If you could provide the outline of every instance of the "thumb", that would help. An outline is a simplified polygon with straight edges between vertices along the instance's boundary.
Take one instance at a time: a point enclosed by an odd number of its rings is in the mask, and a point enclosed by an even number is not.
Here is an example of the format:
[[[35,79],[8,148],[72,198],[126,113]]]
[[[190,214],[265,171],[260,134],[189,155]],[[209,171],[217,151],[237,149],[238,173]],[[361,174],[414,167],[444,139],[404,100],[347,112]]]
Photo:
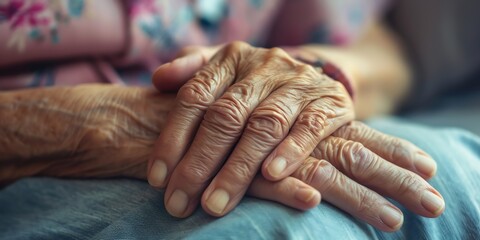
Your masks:
[[[189,47],[182,49],[177,57],[174,61],[159,66],[155,71],[152,78],[153,85],[160,91],[165,92],[176,91],[185,83],[203,66],[204,66],[217,51],[220,47]]]

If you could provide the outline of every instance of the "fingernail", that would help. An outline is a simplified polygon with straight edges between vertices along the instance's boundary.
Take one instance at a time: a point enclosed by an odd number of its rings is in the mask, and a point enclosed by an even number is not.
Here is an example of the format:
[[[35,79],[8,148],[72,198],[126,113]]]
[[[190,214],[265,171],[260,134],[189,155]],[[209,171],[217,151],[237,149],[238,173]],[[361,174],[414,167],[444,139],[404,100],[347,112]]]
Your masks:
[[[421,155],[417,155],[417,156],[415,159],[414,164],[417,171],[426,176],[431,176],[435,174],[437,166],[435,161],[432,159],[428,157]]]
[[[400,226],[403,222],[403,214],[397,210],[389,206],[384,206],[380,214],[380,218],[383,223],[389,227],[393,229],[396,229],[400,227]]]
[[[277,177],[281,175],[281,174],[285,169],[287,165],[287,162],[285,158],[280,156],[281,157],[276,157],[270,164],[268,167],[268,173],[273,177]]]
[[[166,164],[162,161],[158,160],[155,160],[152,166],[148,180],[148,181],[150,185],[155,187],[159,187],[163,186],[167,173],[167,168]]]
[[[313,199],[317,198],[321,197],[320,196],[319,192],[315,191],[311,189],[299,189],[295,192],[294,196],[296,199],[305,203],[310,203]]]
[[[167,203],[167,211],[172,215],[177,217],[181,217],[185,211],[187,207],[188,203],[188,197],[186,193],[181,190],[176,189],[173,193]]]
[[[422,206],[428,211],[436,215],[442,211],[445,205],[445,201],[435,194],[427,190],[426,190],[423,195],[421,201]]]
[[[224,190],[219,188],[214,191],[206,202],[206,207],[211,211],[215,213],[220,214],[224,211],[230,199],[228,192]]]

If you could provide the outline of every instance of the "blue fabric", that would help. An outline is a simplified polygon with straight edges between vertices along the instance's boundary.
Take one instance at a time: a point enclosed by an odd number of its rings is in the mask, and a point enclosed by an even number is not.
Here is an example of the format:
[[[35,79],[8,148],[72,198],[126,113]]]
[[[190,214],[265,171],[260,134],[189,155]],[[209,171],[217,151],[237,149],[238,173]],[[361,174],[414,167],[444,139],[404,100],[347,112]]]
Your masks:
[[[457,91],[452,94],[443,96],[427,107],[413,111],[406,112],[403,116],[411,121],[418,123],[426,124],[430,126],[447,127],[460,127],[476,134],[480,136],[480,79],[478,79],[478,86],[461,91]]]
[[[446,210],[440,218],[430,219],[417,216],[402,208],[405,214],[405,222],[400,232],[392,233],[379,232],[372,227],[357,220],[325,202],[313,210],[302,212],[274,203],[246,197],[235,210],[223,218],[218,219],[208,216],[200,209],[190,218],[181,220],[170,217],[163,208],[163,193],[151,189],[146,182],[126,179],[100,180],[66,180],[43,178],[24,179],[13,184],[0,191],[0,239],[179,239],[345,239],[479,239],[480,235],[480,138],[466,131],[454,129],[432,129],[415,125],[392,119],[371,121],[370,125],[384,132],[410,140],[433,156],[438,162],[438,174],[430,183],[443,194],[446,202]]]

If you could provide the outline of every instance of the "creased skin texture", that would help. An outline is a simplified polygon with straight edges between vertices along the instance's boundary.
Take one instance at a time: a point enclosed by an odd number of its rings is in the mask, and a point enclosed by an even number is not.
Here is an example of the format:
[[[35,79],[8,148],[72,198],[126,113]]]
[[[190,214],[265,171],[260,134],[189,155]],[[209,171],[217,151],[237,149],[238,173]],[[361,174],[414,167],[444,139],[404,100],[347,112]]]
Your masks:
[[[207,187],[203,192],[204,198],[212,188],[224,188],[231,195],[241,196],[253,179],[258,169],[263,168],[263,175],[270,180],[278,180],[285,176],[273,176],[265,169],[276,156],[281,156],[287,159],[289,168],[281,174],[291,173],[312,151],[321,140],[343,125],[355,119],[352,100],[342,84],[323,74],[322,69],[313,67],[296,60],[280,48],[256,48],[243,42],[232,42],[224,46],[189,80],[179,88],[175,108],[167,123],[167,128],[159,138],[157,146],[162,155],[156,154],[151,158],[166,163],[168,184],[161,182],[156,187],[167,185],[166,198],[170,197],[170,189],[185,188],[192,186],[201,186],[188,192],[189,198],[196,198]],[[166,141],[175,134],[180,141],[174,143]],[[150,173],[149,177],[155,180],[156,174]],[[194,176],[190,182],[185,176]],[[229,202],[239,201],[239,196]],[[196,135],[190,133],[197,128]]]
[[[147,157],[150,153],[154,142],[158,136],[174,100],[174,95],[159,94],[152,89],[93,84],[74,87],[58,87],[7,92],[0,92],[0,184],[5,184],[22,177],[36,175],[62,177],[102,177],[124,176],[145,179]]]
[[[0,184],[4,185],[17,179],[28,176],[40,176],[85,178],[128,177],[146,179],[147,159],[153,149],[153,145],[164,125],[168,111],[173,107],[174,96],[160,94],[150,89],[114,86],[110,85],[84,85],[76,87],[60,87],[0,93]],[[410,210],[427,217],[435,217],[441,214],[442,209],[435,213],[428,213],[421,205],[421,194],[426,190],[440,196],[436,190],[418,176],[408,170],[414,170],[411,159],[401,156],[424,157],[425,153],[411,143],[377,132],[358,122],[353,122],[342,127],[324,140],[317,146],[311,157],[307,158],[292,176],[312,186],[321,192],[324,199],[355,216],[385,231],[396,231],[401,223],[393,228],[386,227],[381,220],[377,206],[394,206],[377,193],[392,197]],[[281,202],[289,194],[285,192],[277,192],[268,198]],[[253,195],[262,197],[261,193],[273,186],[265,184],[263,188],[256,188]],[[231,170],[241,172],[252,171],[243,165],[237,165]],[[200,171],[196,174],[184,177],[210,178]],[[210,139],[213,146],[219,135]],[[254,181],[249,187],[255,187],[260,181]],[[377,139],[385,140],[380,144]],[[247,157],[252,153],[244,152]],[[398,166],[407,166],[404,170]],[[396,162],[396,166],[388,162]],[[204,163],[200,168],[206,168]]]

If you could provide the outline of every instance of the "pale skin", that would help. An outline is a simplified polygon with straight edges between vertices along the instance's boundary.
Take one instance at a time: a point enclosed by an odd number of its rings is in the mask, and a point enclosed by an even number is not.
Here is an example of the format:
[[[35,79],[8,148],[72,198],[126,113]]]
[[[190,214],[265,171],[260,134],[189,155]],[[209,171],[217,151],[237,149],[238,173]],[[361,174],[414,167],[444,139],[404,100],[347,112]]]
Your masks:
[[[164,158],[168,160],[167,176],[155,179],[149,169],[148,181],[157,188],[168,185],[165,195],[166,208],[174,216],[187,217],[200,202],[207,213],[217,216],[223,216],[238,203],[245,192],[256,197],[277,201],[297,209],[307,209],[316,206],[322,197],[338,207],[384,231],[395,231],[403,224],[402,212],[380,195],[392,197],[414,212],[427,217],[435,217],[443,212],[444,204],[440,194],[423,179],[434,176],[435,165],[430,157],[411,143],[379,133],[357,122],[352,122],[354,106],[343,87],[310,67],[298,63],[281,50],[253,50],[249,52],[268,60],[264,70],[279,70],[278,75],[285,78],[270,79],[275,89],[275,84],[286,85],[285,91],[294,97],[302,93],[305,97],[298,101],[296,113],[283,119],[291,124],[279,135],[272,135],[276,141],[266,145],[255,141],[264,132],[233,130],[234,136],[225,147],[219,146],[216,159],[208,164],[180,158],[188,151],[202,155],[201,150],[209,147],[201,144],[221,141],[222,135],[213,132],[199,135],[196,127],[204,125],[203,116],[215,106],[223,106],[217,100],[232,83],[220,81],[216,84],[224,87],[211,95],[219,96],[202,103],[184,100],[192,95],[187,93],[200,89],[201,78],[188,82],[188,72],[194,73],[209,60],[203,55],[194,67],[179,61],[163,68],[163,76],[170,76],[174,83],[185,86],[177,97],[155,93],[147,89],[92,85],[72,88],[53,88],[0,93],[2,112],[0,130],[4,136],[0,151],[2,170],[1,179],[4,183],[28,176],[87,177],[104,177],[123,176],[145,179],[148,159]],[[313,130],[305,131],[300,124],[297,137],[310,137],[304,144],[305,151],[299,151],[286,144],[282,154],[294,153],[286,170],[277,176],[268,171],[266,157],[277,152],[273,149],[290,135],[296,124],[311,102],[323,102],[309,111],[325,113],[320,119],[338,119]],[[254,95],[264,97],[243,116],[244,125],[256,114],[258,120],[270,116],[253,112],[264,99],[273,98],[272,103],[286,100],[268,92]],[[254,140],[256,146],[247,141],[242,154],[233,151],[229,158],[238,158],[223,165],[222,161],[236,138]],[[236,44],[229,47],[223,57],[240,56],[248,46]],[[252,157],[249,168],[235,167],[247,164],[245,154],[251,153],[249,148],[263,154]],[[331,61],[335,61],[335,53],[340,56],[351,51],[332,48]],[[191,191],[178,194],[171,200],[180,183]],[[362,99],[362,81],[355,81],[358,99]],[[379,80],[386,76],[375,76],[373,67],[364,75]],[[256,68],[246,67],[244,74],[255,76]],[[402,93],[377,95],[398,97],[390,102],[400,101]],[[183,114],[187,124],[179,127],[179,121],[173,121]],[[212,74],[222,73],[219,63],[211,69]],[[202,136],[208,140],[197,140],[198,146],[190,144],[196,136]],[[384,57],[390,54],[368,54],[359,50],[357,54]],[[302,86],[286,80],[300,77]],[[360,71],[347,71],[348,75],[361,77]],[[321,91],[320,82],[329,87],[329,91]],[[183,202],[187,204],[178,207],[169,203]],[[204,169],[204,172],[184,172],[193,169]],[[233,99],[240,99],[244,92],[240,91]],[[355,102],[355,111],[361,112],[359,103]],[[223,184],[221,192],[215,192],[218,184]],[[301,87],[312,90],[308,93],[300,92]],[[320,45],[317,50],[329,55]],[[175,71],[184,75],[185,79],[174,74]],[[185,182],[172,181],[176,176]],[[174,148],[168,144],[179,140]],[[273,109],[271,105],[265,104],[265,109]],[[398,59],[390,63],[404,63]],[[248,66],[239,61],[237,66]],[[399,86],[391,91],[402,91]],[[400,86],[409,86],[400,80]],[[228,123],[220,127],[232,127]],[[212,119],[217,118],[213,110]],[[390,61],[376,61],[386,64]],[[159,133],[160,138],[153,144]]]

